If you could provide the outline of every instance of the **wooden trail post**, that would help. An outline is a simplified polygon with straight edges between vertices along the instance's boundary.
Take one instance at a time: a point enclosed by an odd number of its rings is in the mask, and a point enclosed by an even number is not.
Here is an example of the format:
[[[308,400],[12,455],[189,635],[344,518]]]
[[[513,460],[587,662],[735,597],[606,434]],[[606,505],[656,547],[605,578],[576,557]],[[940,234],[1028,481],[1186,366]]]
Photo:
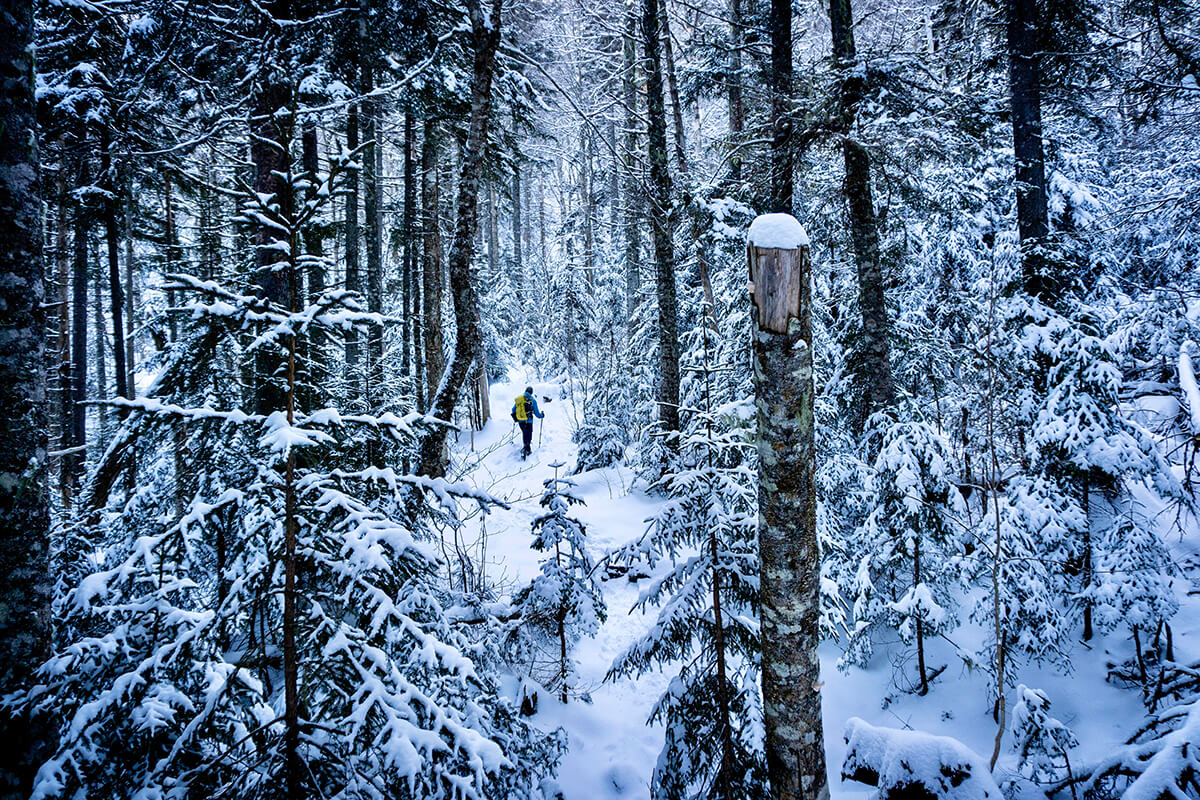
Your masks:
[[[827,800],[829,796],[823,738],[818,654],[820,557],[816,533],[814,423],[809,242],[802,225],[789,214],[769,214],[758,217],[751,226],[747,242],[754,324],[753,350],[759,463],[759,543],[761,563],[761,612],[762,676],[767,764],[773,800]]]

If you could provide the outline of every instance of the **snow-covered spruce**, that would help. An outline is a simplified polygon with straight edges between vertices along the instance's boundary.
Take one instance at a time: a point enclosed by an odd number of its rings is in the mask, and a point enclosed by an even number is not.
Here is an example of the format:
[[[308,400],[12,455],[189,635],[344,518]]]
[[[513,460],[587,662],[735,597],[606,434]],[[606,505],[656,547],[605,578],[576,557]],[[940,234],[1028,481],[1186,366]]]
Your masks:
[[[573,482],[557,474],[564,464],[553,463],[554,476],[545,480],[540,504],[546,511],[532,521],[533,549],[548,554],[540,566],[540,574],[512,598],[515,621],[510,624],[507,645],[513,662],[523,665],[538,682],[557,692],[560,701],[565,703],[580,690],[572,682],[575,670],[570,651],[581,636],[593,635],[606,617],[607,610],[595,563],[587,551],[586,530],[582,522],[569,514],[570,506],[584,502],[572,492]]]
[[[849,593],[855,598],[851,619],[852,631],[841,663],[866,666],[873,652],[872,639],[880,626],[897,630],[904,642],[916,647],[917,673],[911,680],[921,694],[927,693],[931,672],[925,661],[925,638],[950,630],[955,623],[954,602],[963,572],[964,543],[961,536],[962,498],[953,477],[949,448],[935,428],[921,421],[893,422],[880,415],[873,422],[883,426],[882,445],[874,467],[870,513],[846,551],[858,559]]]
[[[609,556],[614,561],[642,565],[660,574],[642,589],[636,608],[659,606],[657,621],[648,633],[614,660],[608,677],[631,676],[681,663],[681,669],[654,707],[650,720],[665,725],[665,742],[652,776],[652,796],[657,800],[681,800],[694,797],[725,800],[758,796],[764,791],[766,778],[762,734],[758,632],[757,503],[747,441],[725,427],[723,417],[706,407],[691,409],[679,456],[680,466],[655,485],[668,499],[644,535]],[[701,374],[704,384],[713,376]]]
[[[334,407],[307,409],[300,402],[316,394],[290,369],[276,379],[286,406],[266,413],[243,411],[218,355],[223,348],[278,353],[293,361],[310,352],[316,334],[334,341],[340,332],[387,321],[360,309],[354,295],[335,289],[293,309],[207,281],[176,275],[173,289],[188,296],[192,320],[150,396],[122,404],[131,414],[88,491],[95,512],[81,519],[62,559],[76,565],[56,604],[62,644],[39,671],[40,685],[16,702],[61,720],[57,750],[38,772],[35,797],[276,797],[289,780],[317,796],[333,798],[502,798],[539,796],[538,776],[553,771],[560,743],[530,730],[467,654],[487,651],[446,620],[431,523],[453,524],[463,502],[488,510],[499,502],[470,488],[371,465],[347,439],[363,441],[380,462],[411,455],[424,420],[416,415],[342,414]],[[315,205],[287,216],[268,198],[248,199],[247,215],[268,221],[294,241],[314,217]],[[134,441],[143,467],[140,488],[126,496],[115,480]]]

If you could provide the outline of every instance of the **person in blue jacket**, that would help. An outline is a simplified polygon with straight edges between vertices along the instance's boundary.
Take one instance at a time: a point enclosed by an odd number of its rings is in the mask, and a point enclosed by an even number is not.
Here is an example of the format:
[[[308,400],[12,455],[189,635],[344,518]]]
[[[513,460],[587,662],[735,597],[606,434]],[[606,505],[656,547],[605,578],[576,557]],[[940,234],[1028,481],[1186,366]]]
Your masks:
[[[543,413],[539,410],[536,400],[533,395],[533,390],[531,386],[525,389],[524,393],[516,398],[511,413],[513,420],[517,422],[521,429],[523,440],[523,447],[521,455],[523,459],[529,456],[531,452],[531,444],[533,429],[532,419],[537,418],[544,418]]]

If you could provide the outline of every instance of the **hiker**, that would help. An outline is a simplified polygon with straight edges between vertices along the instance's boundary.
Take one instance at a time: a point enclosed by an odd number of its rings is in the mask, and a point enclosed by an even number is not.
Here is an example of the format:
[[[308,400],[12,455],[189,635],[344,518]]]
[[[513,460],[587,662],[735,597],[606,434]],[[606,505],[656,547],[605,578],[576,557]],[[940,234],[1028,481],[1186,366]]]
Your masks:
[[[517,422],[521,429],[523,439],[522,460],[531,454],[531,444],[533,429],[533,417],[544,418],[543,413],[539,410],[536,400],[533,395],[533,388],[530,386],[525,389],[524,393],[516,398],[511,413],[513,420]]]

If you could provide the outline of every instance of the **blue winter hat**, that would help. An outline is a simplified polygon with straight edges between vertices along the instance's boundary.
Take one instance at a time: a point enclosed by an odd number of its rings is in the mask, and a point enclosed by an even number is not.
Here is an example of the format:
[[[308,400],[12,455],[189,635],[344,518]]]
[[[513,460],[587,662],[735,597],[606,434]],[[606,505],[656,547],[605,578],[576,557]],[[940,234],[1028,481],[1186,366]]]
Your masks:
[[[524,393],[529,395],[533,395],[533,390],[532,386],[527,386],[525,389]]]

